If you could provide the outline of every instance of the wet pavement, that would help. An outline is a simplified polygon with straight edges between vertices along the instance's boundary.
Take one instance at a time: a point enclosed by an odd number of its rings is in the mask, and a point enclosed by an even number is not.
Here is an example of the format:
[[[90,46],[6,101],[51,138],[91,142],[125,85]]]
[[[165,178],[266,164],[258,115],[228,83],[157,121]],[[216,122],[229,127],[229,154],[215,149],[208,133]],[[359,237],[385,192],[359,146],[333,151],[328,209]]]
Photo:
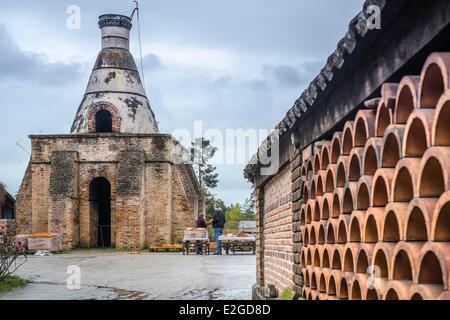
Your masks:
[[[0,295],[0,300],[19,299],[58,300],[112,299],[127,300],[167,299],[183,300],[187,299],[202,300],[221,299],[242,300],[251,299],[251,288],[256,279],[256,259],[254,255],[244,254],[213,256],[200,256],[192,255],[184,256],[179,253],[147,253],[137,254],[88,251],[56,255],[48,257],[30,257],[16,274],[32,282],[24,288]],[[68,278],[71,285],[76,284],[76,273],[78,269],[81,275],[80,289],[67,287]]]

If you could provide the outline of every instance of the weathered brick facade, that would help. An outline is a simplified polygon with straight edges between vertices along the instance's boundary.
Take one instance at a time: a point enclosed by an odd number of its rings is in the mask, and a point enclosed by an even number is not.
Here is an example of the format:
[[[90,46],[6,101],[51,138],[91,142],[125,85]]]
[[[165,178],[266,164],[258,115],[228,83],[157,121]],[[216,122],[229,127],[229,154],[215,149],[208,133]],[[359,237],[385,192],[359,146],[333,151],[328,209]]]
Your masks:
[[[31,136],[32,148],[31,159],[17,197],[17,234],[28,235],[35,233],[55,233],[61,235],[64,248],[110,246],[121,248],[142,248],[155,243],[172,243],[180,239],[183,230],[187,227],[192,227],[199,211],[203,209],[203,196],[191,165],[179,160],[189,152],[169,135],[158,133],[157,125],[133,58],[129,50],[129,36],[132,25],[130,17],[112,14],[99,17],[99,25],[102,31],[102,49],[99,54],[83,99],[80,105],[71,130],[72,134]]]
[[[17,230],[19,234],[28,234],[42,232],[52,232],[62,234],[64,248],[85,247],[98,247],[97,239],[96,212],[90,201],[90,184],[95,178],[102,177],[107,179],[111,186],[111,246],[126,248],[142,248],[153,243],[173,243],[183,229],[194,224],[195,217],[202,208],[202,201],[197,183],[189,165],[174,163],[173,159],[177,144],[170,135],[158,134],[85,134],[74,135],[32,136],[32,155],[30,165],[22,184],[17,202]]]

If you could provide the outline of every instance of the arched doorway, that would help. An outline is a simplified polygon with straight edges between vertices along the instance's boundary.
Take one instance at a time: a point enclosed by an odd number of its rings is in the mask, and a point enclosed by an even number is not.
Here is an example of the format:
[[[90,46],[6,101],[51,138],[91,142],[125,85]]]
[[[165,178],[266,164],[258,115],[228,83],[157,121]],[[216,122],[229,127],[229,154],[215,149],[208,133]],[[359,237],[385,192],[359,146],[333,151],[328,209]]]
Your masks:
[[[99,133],[108,133],[112,132],[112,116],[110,112],[106,110],[102,109],[97,112],[95,116],[95,120],[96,132]]]
[[[111,186],[108,180],[104,178],[95,178],[90,185],[90,195],[89,199],[91,208],[92,217],[96,222],[96,227],[93,231],[96,232],[97,244],[98,247],[111,247]]]

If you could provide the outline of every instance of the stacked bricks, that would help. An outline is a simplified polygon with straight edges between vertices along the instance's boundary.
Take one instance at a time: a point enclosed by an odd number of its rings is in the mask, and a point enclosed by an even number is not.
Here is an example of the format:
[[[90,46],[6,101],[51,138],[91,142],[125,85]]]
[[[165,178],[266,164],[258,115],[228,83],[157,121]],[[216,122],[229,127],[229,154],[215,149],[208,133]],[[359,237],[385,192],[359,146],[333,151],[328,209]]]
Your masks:
[[[301,170],[302,156],[298,149],[293,154],[291,161],[292,198],[293,226],[293,276],[294,290],[297,295],[301,297],[304,282],[301,264],[301,257],[303,241],[301,230],[300,218],[300,214],[302,202],[302,183]]]
[[[346,123],[342,132],[335,132],[331,141],[327,141],[313,156],[303,162],[301,169],[303,197],[300,214],[300,227],[303,237],[303,246],[301,259],[305,284],[302,295],[307,300],[362,300],[449,299],[450,243],[450,53],[434,53],[427,59],[420,76],[406,76],[397,84],[385,84],[382,88],[382,96],[375,109],[368,108],[359,111],[354,120]]]

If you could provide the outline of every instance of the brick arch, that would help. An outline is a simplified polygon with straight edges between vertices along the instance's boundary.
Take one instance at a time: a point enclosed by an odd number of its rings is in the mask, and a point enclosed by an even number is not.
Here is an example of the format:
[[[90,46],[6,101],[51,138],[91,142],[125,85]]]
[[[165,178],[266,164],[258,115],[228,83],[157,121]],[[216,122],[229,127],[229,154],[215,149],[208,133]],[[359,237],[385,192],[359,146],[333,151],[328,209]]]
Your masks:
[[[105,102],[100,102],[92,105],[89,110],[88,115],[88,133],[96,133],[96,126],[95,119],[97,112],[101,110],[105,110],[111,113],[112,119],[112,133],[116,133],[120,132],[121,122],[121,118],[119,112],[115,106],[109,103]]]

